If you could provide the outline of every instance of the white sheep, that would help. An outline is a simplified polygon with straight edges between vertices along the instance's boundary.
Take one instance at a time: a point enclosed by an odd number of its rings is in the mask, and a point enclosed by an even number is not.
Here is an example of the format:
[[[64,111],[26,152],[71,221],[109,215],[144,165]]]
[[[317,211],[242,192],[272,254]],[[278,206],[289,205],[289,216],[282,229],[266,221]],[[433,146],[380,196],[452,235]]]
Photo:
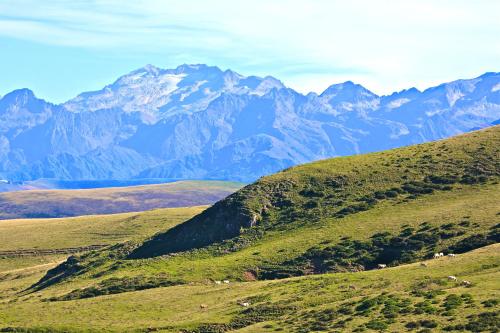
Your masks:
[[[213,282],[217,285],[223,284],[222,283],[222,282],[217,280]]]
[[[231,282],[228,280],[223,280],[223,283],[228,284]]]
[[[243,307],[249,307],[250,305],[250,303],[248,302],[242,302],[239,304]]]
[[[467,286],[471,286],[471,282],[467,280],[463,280],[461,283],[463,284],[461,285]]]
[[[382,269],[387,267],[387,265],[385,264],[379,264],[377,265],[379,269]]]
[[[457,256],[456,255],[452,253],[450,253],[446,256],[453,257]]]
[[[448,276],[448,279],[453,281],[457,281],[457,278],[454,276]]]

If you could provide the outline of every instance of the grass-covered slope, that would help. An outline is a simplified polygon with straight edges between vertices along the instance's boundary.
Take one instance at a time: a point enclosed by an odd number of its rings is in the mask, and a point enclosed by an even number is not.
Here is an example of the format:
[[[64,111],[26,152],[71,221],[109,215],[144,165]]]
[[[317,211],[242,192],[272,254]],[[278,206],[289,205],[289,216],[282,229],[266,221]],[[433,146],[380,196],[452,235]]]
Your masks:
[[[36,294],[18,297],[12,296],[0,299],[0,328],[7,332],[172,332],[196,333],[249,332],[255,333],[286,332],[302,333],[311,332],[468,332],[498,332],[500,324],[498,310],[500,295],[498,291],[500,247],[496,244],[451,258],[447,257],[425,262],[426,267],[418,263],[380,270],[363,272],[326,274],[287,279],[249,282],[233,282],[229,284],[217,285],[209,282],[178,286],[164,287],[92,298],[53,302],[43,301],[57,291],[46,290]],[[17,286],[23,279],[0,282],[0,292],[4,295],[6,286]],[[447,279],[449,275],[457,276],[458,282]],[[461,284],[464,279],[472,284],[467,287]],[[250,302],[250,307],[241,307],[242,302]]]
[[[243,184],[234,182],[218,181],[181,181],[171,183],[151,185],[75,190],[35,190],[0,193],[0,219],[31,218],[47,218],[66,217],[96,214],[112,214],[126,212],[135,212],[161,208],[186,207],[212,204],[241,188]]]
[[[234,243],[248,243],[270,231],[295,229],[305,224],[309,225],[328,218],[341,219],[356,213],[369,210],[386,202],[400,203],[414,200],[420,196],[496,181],[500,175],[500,126],[436,142],[371,154],[325,160],[292,168],[271,176],[265,177],[233,194],[187,222],[153,238],[131,254],[130,258],[144,258],[201,247],[224,240],[239,237]]]
[[[0,327],[7,331],[50,332],[112,331],[117,332],[275,332],[365,332],[377,331],[400,332],[458,331],[473,332],[499,332],[500,326],[498,310],[500,268],[499,261],[500,208],[498,197],[500,190],[500,126],[446,140],[373,154],[326,160],[290,169],[262,179],[244,188],[184,223],[165,221],[164,230],[143,242],[140,237],[102,249],[72,256],[59,265],[35,266],[5,271],[0,276]],[[429,259],[437,252],[457,254],[437,259]],[[214,280],[228,279],[230,283],[215,284]],[[380,264],[388,265],[386,269],[375,269]]]
[[[161,233],[142,243],[129,243],[75,257],[53,270],[34,286],[37,290],[65,282],[73,285],[71,293],[59,293],[58,298],[82,298],[137,289],[151,288],[156,285],[185,283],[227,278],[237,280],[272,279],[330,272],[360,271],[375,268],[380,264],[394,266],[428,258],[436,252],[462,253],[498,242],[499,236],[500,209],[498,205],[499,181],[499,126],[447,140],[374,154],[327,160],[294,168],[263,179],[246,187],[186,222]]]
[[[126,213],[101,216],[97,215],[66,218],[48,219],[28,219],[6,220],[0,221],[0,273],[9,270],[36,265],[44,265],[51,262],[63,260],[70,255],[87,251],[126,241],[134,241],[138,242],[157,233],[182,222],[201,212],[207,206],[198,206],[196,207],[174,208],[160,209],[138,213]]]
[[[167,208],[153,210],[144,212],[103,215],[94,215],[64,218],[42,219],[20,219],[0,221],[0,254],[7,251],[21,251],[27,249],[40,249],[54,250],[75,247],[83,247],[91,245],[109,245],[130,240],[140,241],[147,237],[180,223],[204,210],[207,206],[197,206],[193,207]]]

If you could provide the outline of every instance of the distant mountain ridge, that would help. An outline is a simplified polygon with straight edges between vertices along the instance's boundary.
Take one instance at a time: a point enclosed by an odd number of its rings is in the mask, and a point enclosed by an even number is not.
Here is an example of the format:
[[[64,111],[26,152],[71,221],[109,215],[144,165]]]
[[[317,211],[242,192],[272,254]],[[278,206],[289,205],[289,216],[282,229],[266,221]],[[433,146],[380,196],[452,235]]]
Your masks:
[[[166,178],[173,179],[224,179],[249,181],[291,166],[324,158],[376,151],[439,139],[498,123],[500,116],[500,73],[487,73],[471,80],[458,80],[421,91],[414,88],[379,97],[362,86],[349,81],[331,86],[321,94],[311,93],[304,95],[284,86],[280,81],[272,77],[243,76],[230,70],[204,65],[182,65],[174,69],[162,69],[148,65],[121,77],[101,90],[83,93],[61,105],[52,104],[38,98],[28,89],[16,90],[0,98],[0,178],[17,181],[47,178],[75,180],[94,179]]]

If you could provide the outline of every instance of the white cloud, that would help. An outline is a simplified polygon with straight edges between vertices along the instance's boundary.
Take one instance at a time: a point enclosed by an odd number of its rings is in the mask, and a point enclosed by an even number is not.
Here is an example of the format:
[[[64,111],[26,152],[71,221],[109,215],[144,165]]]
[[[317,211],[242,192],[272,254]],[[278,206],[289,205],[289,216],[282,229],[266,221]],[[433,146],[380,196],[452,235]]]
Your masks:
[[[0,3],[0,35],[28,40],[40,43],[95,49],[106,52],[112,49],[136,54],[152,52],[164,54],[171,62],[204,62],[241,71],[245,74],[275,75],[290,85],[304,91],[312,90],[321,91],[332,83],[348,79],[360,82],[376,92],[385,93],[414,84],[420,88],[445,80],[478,75],[482,72],[498,70],[500,43],[499,1],[435,0],[402,1],[396,0],[364,0],[344,1],[322,0],[256,0],[250,1],[216,0],[209,1],[193,0],[177,1],[146,0],[125,2],[116,0],[84,2],[17,0],[5,0]]]

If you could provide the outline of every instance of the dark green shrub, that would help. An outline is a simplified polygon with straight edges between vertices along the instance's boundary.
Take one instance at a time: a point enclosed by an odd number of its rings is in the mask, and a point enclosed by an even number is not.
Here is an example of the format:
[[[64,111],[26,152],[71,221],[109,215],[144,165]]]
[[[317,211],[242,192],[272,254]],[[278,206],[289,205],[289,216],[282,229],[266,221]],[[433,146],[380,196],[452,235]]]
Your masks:
[[[449,252],[459,253],[463,253],[482,247],[489,245],[494,243],[494,241],[490,239],[485,235],[481,234],[477,234],[468,237],[449,247]]]
[[[426,180],[431,182],[435,184],[453,184],[457,182],[458,180],[459,179],[455,176],[453,175],[431,175],[426,178]]]
[[[468,293],[465,293],[460,296],[463,301],[468,304],[473,304],[474,302],[472,295]]]
[[[483,307],[494,307],[498,305],[499,303],[500,302],[496,299],[488,299],[490,300],[486,300],[481,303],[485,306]]]
[[[432,320],[421,320],[420,322],[420,326],[427,328],[436,328],[438,326],[436,322]]]
[[[325,196],[324,195],[324,193],[319,191],[317,191],[310,189],[305,189],[301,191],[300,190],[299,194],[305,197],[310,197],[308,198],[315,197],[317,198]]]
[[[344,315],[350,315],[354,313],[353,308],[347,305],[343,305],[338,309],[338,313]]]
[[[373,330],[377,330],[380,331],[385,330],[388,328],[388,324],[382,320],[374,319],[365,324],[366,327]]]
[[[445,299],[443,305],[444,308],[448,311],[455,309],[462,305],[463,301],[462,298],[457,295],[453,294],[449,294]]]
[[[311,201],[313,200],[309,201],[304,205],[304,208],[308,209],[312,209],[318,207],[318,202],[316,201]]]
[[[365,299],[354,309],[359,312],[364,312],[372,308],[378,304],[377,300],[375,299]]]
[[[170,286],[182,284],[185,282],[178,280],[171,280],[165,277],[153,277],[135,276],[137,277],[115,278],[106,279],[95,286],[74,290],[65,295],[48,299],[50,301],[65,301],[77,299],[90,298],[105,295],[116,294],[126,292],[149,289],[153,288]]]
[[[416,304],[415,307],[414,313],[417,314],[421,314],[425,313],[429,314],[433,314],[437,312],[437,309],[427,300],[424,301]]]
[[[471,224],[471,222],[466,220],[463,221],[458,224],[463,227],[469,227]]]
[[[409,330],[415,329],[420,327],[420,323],[418,322],[416,322],[412,321],[414,322],[409,322],[404,326],[409,329],[411,329]]]
[[[474,315],[469,317],[469,322],[465,325],[465,329],[474,332],[482,332],[487,331],[498,332],[500,329],[500,318],[498,318],[498,312],[485,312],[478,315]]]
[[[487,182],[486,181],[489,179],[485,176],[481,175],[482,176],[477,176],[466,174],[467,175],[463,175],[460,181],[460,183],[470,185]]]
[[[385,196],[389,198],[394,198],[398,196],[398,192],[397,192],[393,190],[389,190],[385,192]]]

